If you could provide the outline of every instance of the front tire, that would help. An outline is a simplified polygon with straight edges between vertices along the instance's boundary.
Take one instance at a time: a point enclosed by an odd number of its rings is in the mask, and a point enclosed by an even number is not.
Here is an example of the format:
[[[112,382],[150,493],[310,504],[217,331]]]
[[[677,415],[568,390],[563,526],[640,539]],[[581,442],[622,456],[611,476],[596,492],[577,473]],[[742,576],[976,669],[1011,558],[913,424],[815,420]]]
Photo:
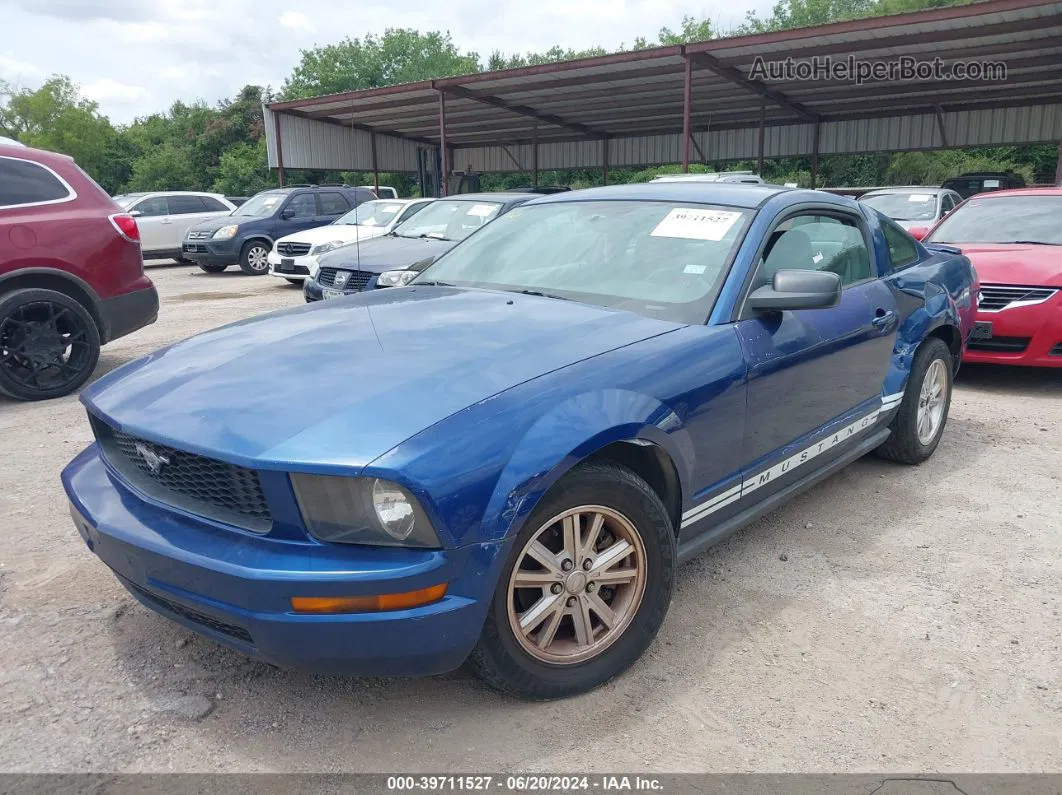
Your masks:
[[[906,464],[921,464],[933,454],[942,436],[950,407],[954,361],[948,346],[940,338],[932,337],[923,342],[915,354],[907,388],[897,414],[890,425],[891,435],[875,452],[882,458]]]
[[[239,264],[244,273],[257,276],[268,273],[269,265],[268,260],[269,248],[263,241],[253,240],[244,245],[240,255]]]
[[[28,288],[16,290],[0,297],[0,393],[22,400],[41,400],[67,395],[83,385],[91,375],[98,361],[101,343],[96,323],[84,306],[69,296],[53,290]]]
[[[624,671],[642,655],[662,625],[672,596],[676,564],[675,532],[662,501],[643,479],[626,469],[607,463],[591,463],[578,466],[543,498],[517,536],[500,577],[480,639],[470,657],[471,666],[491,687],[523,698],[541,700],[570,696],[592,690]]]

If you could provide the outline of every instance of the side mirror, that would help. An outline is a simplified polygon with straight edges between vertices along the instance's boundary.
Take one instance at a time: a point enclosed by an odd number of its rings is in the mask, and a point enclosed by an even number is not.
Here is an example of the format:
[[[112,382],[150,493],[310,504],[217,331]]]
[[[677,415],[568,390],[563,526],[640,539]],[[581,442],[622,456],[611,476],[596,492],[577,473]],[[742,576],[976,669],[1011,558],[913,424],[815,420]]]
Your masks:
[[[840,303],[842,286],[840,276],[829,271],[780,270],[774,274],[772,284],[759,287],[750,294],[747,304],[754,310],[767,312],[772,311],[827,308]]]
[[[281,219],[286,220],[293,218],[295,216],[295,212],[292,208],[288,208],[281,211],[280,216]]]
[[[142,212],[138,210],[132,210],[127,214],[134,218],[138,218],[142,216]]]
[[[923,240],[929,232],[929,227],[923,226],[916,226],[918,227],[913,227],[908,230],[909,234],[915,239],[919,241]]]

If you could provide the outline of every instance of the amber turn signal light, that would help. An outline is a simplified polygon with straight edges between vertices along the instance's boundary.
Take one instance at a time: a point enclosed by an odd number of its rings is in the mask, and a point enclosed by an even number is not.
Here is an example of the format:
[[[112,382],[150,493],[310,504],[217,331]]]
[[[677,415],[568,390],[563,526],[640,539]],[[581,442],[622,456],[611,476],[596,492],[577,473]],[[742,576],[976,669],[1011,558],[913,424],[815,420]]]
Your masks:
[[[443,598],[447,589],[447,584],[443,583],[414,591],[401,593],[372,596],[340,597],[294,597],[290,600],[295,613],[314,614],[333,614],[363,612],[374,612],[407,609],[435,602]]]

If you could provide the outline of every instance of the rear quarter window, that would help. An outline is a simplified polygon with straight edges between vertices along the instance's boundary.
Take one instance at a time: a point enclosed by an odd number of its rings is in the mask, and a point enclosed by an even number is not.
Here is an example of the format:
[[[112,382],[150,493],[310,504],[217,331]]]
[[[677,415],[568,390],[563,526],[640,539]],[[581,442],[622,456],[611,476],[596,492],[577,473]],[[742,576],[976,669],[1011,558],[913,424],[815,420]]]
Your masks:
[[[0,157],[0,208],[42,204],[59,202],[74,198],[74,194],[71,188],[51,170],[34,162],[18,158]]]
[[[898,226],[882,219],[881,225],[890,256],[891,264],[890,271],[905,267],[916,262],[919,258],[918,250],[912,238]]]

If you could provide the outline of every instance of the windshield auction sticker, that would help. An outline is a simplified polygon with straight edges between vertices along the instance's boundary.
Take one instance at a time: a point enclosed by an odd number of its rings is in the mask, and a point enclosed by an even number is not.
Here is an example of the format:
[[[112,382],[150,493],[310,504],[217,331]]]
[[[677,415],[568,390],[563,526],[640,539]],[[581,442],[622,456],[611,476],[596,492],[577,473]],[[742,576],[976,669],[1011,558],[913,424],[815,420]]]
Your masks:
[[[673,208],[651,232],[651,236],[698,240],[721,241],[726,234],[742,215],[740,212],[694,208]]]

